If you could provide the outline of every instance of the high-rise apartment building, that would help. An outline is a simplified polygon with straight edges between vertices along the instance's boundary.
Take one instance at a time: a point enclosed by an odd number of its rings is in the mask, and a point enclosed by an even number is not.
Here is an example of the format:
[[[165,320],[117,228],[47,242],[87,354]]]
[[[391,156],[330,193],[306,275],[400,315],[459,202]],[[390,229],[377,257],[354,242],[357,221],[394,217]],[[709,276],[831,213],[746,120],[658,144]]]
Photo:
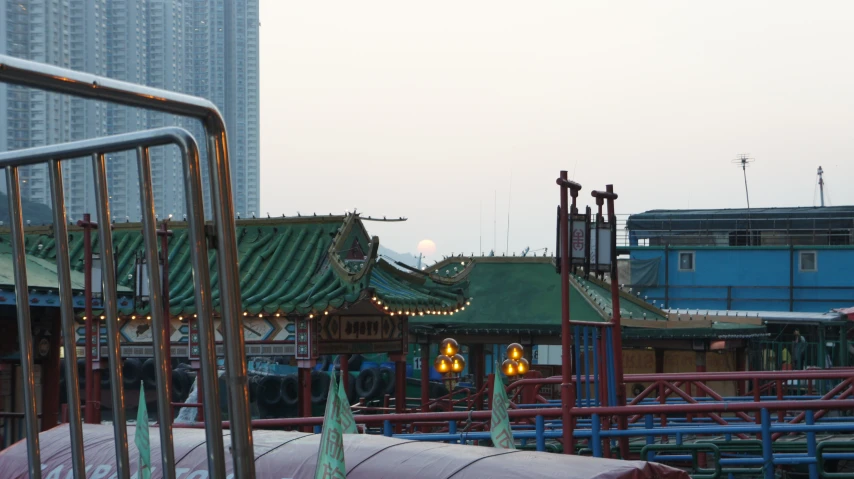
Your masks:
[[[207,98],[214,102],[226,118],[230,145],[235,210],[246,216],[259,211],[260,196],[258,0],[5,0],[0,11],[0,53]],[[0,151],[172,125],[188,128],[196,137],[203,152],[206,146],[199,122],[165,114],[67,97],[0,83]],[[180,217],[186,212],[182,172],[177,147],[164,147],[151,150],[156,210],[161,218],[170,214]],[[108,156],[108,181],[113,217],[117,221],[140,219],[137,165],[133,153],[124,153]],[[64,169],[67,215],[73,221],[95,211],[90,158],[68,162]],[[50,195],[45,168],[31,167],[21,172],[23,197],[41,203],[49,203]],[[203,175],[207,178],[207,167],[203,164]]]

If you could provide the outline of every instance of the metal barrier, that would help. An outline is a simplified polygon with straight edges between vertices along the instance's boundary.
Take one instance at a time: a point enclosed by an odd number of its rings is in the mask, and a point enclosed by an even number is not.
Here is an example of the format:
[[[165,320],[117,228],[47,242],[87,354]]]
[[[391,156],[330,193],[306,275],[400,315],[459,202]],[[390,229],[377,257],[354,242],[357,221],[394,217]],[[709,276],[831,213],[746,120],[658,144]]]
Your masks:
[[[109,201],[104,152],[137,149],[146,249],[152,298],[160,291],[148,148],[171,143],[182,149],[195,278],[205,403],[217,404],[217,381],[206,379],[216,372],[215,349],[200,166],[198,152],[191,135],[184,130],[170,128],[4,153],[0,154],[0,164],[7,172],[13,255],[15,263],[16,297],[24,389],[29,475],[34,479],[41,477],[34,385],[32,344],[21,204],[17,167],[47,162],[50,170],[55,231],[58,238],[67,238],[67,232],[59,159],[93,155],[98,216],[102,225],[110,225]],[[0,81],[55,92],[196,118],[202,121],[206,130],[214,224],[217,241],[218,270],[220,278],[237,278],[237,248],[225,123],[215,105],[208,100],[0,55]],[[234,427],[231,432],[234,477],[254,478],[254,452],[250,419],[246,362],[240,311],[239,281],[220,281],[220,290],[229,412]],[[116,446],[117,478],[130,478],[126,425],[124,416],[117,315],[115,272],[113,262],[111,234],[108,228],[100,228],[101,257],[104,262],[105,314],[107,323]],[[68,248],[64,241],[58,241],[57,265],[61,303],[61,319],[67,357],[65,374],[68,384],[77,384]],[[159,297],[151,310],[153,325],[158,334],[154,334],[160,416],[164,418],[163,408],[169,408],[169,370],[163,360],[166,343],[162,303]],[[225,478],[219,408],[207,407],[205,413],[210,478]],[[68,387],[74,477],[83,478],[85,473],[77,387]],[[163,454],[163,477],[175,478],[169,421],[161,421]]]

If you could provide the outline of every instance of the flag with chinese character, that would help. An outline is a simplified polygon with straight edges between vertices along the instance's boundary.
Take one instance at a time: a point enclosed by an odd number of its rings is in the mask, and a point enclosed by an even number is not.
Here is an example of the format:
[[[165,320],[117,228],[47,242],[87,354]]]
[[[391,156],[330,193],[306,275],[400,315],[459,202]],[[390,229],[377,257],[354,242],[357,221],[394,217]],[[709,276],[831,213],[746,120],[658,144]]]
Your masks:
[[[494,447],[508,449],[515,449],[515,442],[513,438],[512,431],[509,421],[508,408],[510,403],[499,371],[494,376],[494,382],[492,394],[492,410],[490,426],[490,434]]]
[[[344,458],[343,433],[343,426],[341,420],[341,402],[338,397],[338,385],[333,371],[330,371],[330,384],[319,447],[315,479],[346,479],[346,470]]]
[[[150,443],[149,436],[149,426],[144,386],[141,382],[136,427],[134,441],[139,453],[138,468],[137,478],[142,479],[151,479],[151,474]]]
[[[346,389],[344,385],[344,374],[340,374],[339,379],[338,392],[337,397],[340,404],[340,421],[342,425],[342,431],[346,434],[354,434],[358,432],[357,428],[351,409]],[[352,381],[352,377],[348,379]]]

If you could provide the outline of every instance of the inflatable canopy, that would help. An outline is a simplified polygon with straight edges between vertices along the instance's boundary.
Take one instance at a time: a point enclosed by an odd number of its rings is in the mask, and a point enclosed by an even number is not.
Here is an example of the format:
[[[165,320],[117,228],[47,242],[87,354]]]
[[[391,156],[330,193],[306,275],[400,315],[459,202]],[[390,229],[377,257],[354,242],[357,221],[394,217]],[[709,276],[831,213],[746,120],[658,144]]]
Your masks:
[[[345,435],[345,460],[349,478],[379,479],[384,478],[448,478],[463,479],[502,478],[525,479],[547,478],[610,479],[624,478],[639,479],[689,479],[685,472],[664,465],[639,461],[624,461],[524,451],[511,451],[493,448],[410,441],[371,435]],[[314,477],[320,435],[272,430],[255,430],[256,479],[310,479]],[[112,427],[105,425],[84,425],[85,455],[88,479],[108,479],[116,476],[114,445]],[[177,479],[208,479],[204,430],[176,428],[174,434]],[[62,425],[40,434],[43,468],[42,477],[46,479],[64,479],[72,477],[68,425]],[[27,460],[26,444],[22,441],[0,452],[0,470],[4,479],[27,479]],[[153,477],[160,477],[159,435],[156,427],[150,430]],[[138,452],[133,444],[134,428],[129,426],[131,473],[136,473]],[[229,439],[225,437],[226,467],[230,471]]]

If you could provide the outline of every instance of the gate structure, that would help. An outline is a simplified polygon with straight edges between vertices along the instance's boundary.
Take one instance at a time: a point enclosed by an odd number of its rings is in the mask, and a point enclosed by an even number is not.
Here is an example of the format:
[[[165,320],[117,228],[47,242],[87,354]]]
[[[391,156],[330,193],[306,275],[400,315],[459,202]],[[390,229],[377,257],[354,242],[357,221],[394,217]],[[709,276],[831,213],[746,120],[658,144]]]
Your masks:
[[[0,153],[0,165],[7,175],[19,338],[21,350],[29,474],[32,479],[41,479],[41,462],[38,436],[33,355],[18,167],[46,162],[49,168],[55,233],[58,239],[57,268],[61,305],[61,319],[66,355],[66,384],[78,384],[73,328],[73,309],[61,165],[62,160],[91,155],[93,161],[98,219],[102,225],[110,225],[105,153],[136,150],[140,178],[143,230],[151,296],[161,441],[163,478],[175,478],[175,470],[171,428],[169,368],[166,351],[169,346],[162,304],[149,153],[151,147],[172,144],[181,149],[196,290],[204,401],[213,405],[218,401],[210,277],[199,154],[196,142],[185,129],[167,128],[83,141]],[[0,82],[196,118],[203,122],[206,134],[218,271],[220,278],[237,278],[237,247],[225,122],[214,104],[207,100],[0,55]],[[240,312],[239,281],[220,281],[221,300],[234,478],[254,478],[254,457],[247,384],[247,372]],[[117,478],[130,479],[130,466],[120,359],[116,284],[111,229],[99,228],[100,249],[103,262],[104,298],[114,417]],[[218,407],[205,408],[207,459],[210,477],[225,478],[221,421]],[[74,478],[85,478],[79,390],[67,387]]]

